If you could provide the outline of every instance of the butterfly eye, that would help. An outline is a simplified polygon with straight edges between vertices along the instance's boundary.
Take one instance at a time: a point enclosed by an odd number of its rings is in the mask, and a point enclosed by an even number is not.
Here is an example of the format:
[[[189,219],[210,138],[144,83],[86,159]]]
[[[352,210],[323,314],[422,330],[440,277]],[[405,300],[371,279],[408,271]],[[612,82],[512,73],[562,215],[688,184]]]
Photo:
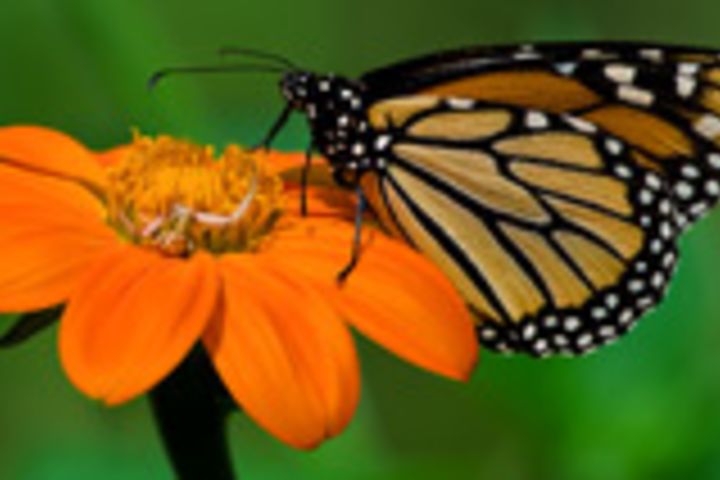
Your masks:
[[[281,89],[284,96],[290,104],[297,108],[301,108],[305,105],[310,94],[310,90],[311,76],[305,72],[292,71],[285,74],[281,81]]]

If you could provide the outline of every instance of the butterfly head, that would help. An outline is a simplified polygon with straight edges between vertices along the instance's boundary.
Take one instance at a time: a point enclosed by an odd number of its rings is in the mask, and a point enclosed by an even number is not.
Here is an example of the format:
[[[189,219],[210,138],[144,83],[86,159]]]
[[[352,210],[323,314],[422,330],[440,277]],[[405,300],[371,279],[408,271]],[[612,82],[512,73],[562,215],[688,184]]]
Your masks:
[[[280,81],[280,85],[283,95],[289,104],[295,108],[300,110],[304,109],[309,99],[313,84],[317,82],[315,81],[316,75],[308,72],[300,71],[292,71],[285,74]]]
[[[365,156],[365,146],[370,134],[365,106],[364,89],[360,82],[330,74],[322,75],[305,72],[292,72],[285,75],[281,82],[282,93],[291,107],[304,113],[310,123],[315,147],[330,160],[331,164],[337,171],[352,169],[361,164]]]
[[[308,114],[309,119],[315,119],[322,114],[331,115],[336,115],[345,111],[360,110],[363,105],[361,87],[357,82],[331,74],[322,75],[304,71],[292,71],[284,74],[280,85],[284,96],[291,106]]]

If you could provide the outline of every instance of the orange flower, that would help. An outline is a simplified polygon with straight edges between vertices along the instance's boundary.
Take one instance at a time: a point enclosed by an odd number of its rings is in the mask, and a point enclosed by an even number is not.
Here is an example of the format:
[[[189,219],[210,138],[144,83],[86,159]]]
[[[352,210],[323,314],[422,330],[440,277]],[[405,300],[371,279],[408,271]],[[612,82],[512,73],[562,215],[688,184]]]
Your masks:
[[[203,343],[222,381],[242,409],[272,434],[295,447],[309,448],[343,430],[354,412],[359,394],[359,376],[356,355],[347,323],[406,360],[438,374],[459,380],[468,377],[477,355],[472,323],[460,298],[436,268],[402,244],[366,227],[361,262],[343,287],[336,285],[335,276],[348,260],[353,233],[351,197],[340,191],[316,185],[308,190],[310,217],[298,215],[299,188],[281,177],[292,178],[302,161],[302,155],[249,153],[230,146],[217,161],[211,149],[166,137],[137,137],[132,144],[96,155],[64,134],[37,127],[0,128],[0,312],[20,312],[67,304],[60,326],[60,354],[63,367],[75,386],[89,396],[115,405],[147,392],[177,366],[199,340]]]

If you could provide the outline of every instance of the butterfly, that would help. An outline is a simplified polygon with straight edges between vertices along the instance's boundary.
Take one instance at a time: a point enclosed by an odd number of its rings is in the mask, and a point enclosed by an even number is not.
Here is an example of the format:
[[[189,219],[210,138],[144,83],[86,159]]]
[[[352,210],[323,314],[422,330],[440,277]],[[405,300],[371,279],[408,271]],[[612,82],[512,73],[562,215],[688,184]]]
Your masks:
[[[368,204],[386,230],[405,240],[436,263],[453,282],[476,316],[478,341],[493,350],[542,357],[558,354],[581,355],[620,338],[663,299],[677,265],[677,237],[710,209],[720,197],[720,50],[620,42],[616,43],[556,43],[473,48],[444,52],[405,61],[369,72],[355,79],[303,70],[283,60],[281,88],[287,106],[265,140],[268,145],[294,110],[304,113],[310,126],[313,149],[327,158],[337,183],[357,190],[359,215]]]

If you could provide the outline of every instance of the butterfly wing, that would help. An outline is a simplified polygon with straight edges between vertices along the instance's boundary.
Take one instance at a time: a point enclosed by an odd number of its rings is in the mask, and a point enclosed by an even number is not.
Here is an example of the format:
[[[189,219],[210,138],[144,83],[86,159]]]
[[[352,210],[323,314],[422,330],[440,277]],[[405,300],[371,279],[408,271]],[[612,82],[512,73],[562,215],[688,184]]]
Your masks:
[[[702,216],[717,200],[720,187],[720,52],[714,50],[632,43],[554,44],[480,48],[443,53],[405,62],[368,73],[362,78],[376,111],[383,111],[386,101],[420,97],[461,98],[500,103],[555,113],[570,113],[597,125],[635,148],[633,163],[658,171],[670,183],[672,199],[677,205],[679,221],[684,225]]]
[[[448,274],[477,314],[480,340],[494,349],[542,355],[560,352],[581,354],[616,338],[631,328],[635,320],[662,298],[676,261],[674,210],[669,187],[658,172],[637,165],[632,148],[614,136],[576,117],[466,99],[443,99],[433,96],[414,96],[385,101],[382,110],[371,110],[370,123],[380,133],[385,168],[364,175],[362,186],[384,225],[401,235],[430,258]]]

